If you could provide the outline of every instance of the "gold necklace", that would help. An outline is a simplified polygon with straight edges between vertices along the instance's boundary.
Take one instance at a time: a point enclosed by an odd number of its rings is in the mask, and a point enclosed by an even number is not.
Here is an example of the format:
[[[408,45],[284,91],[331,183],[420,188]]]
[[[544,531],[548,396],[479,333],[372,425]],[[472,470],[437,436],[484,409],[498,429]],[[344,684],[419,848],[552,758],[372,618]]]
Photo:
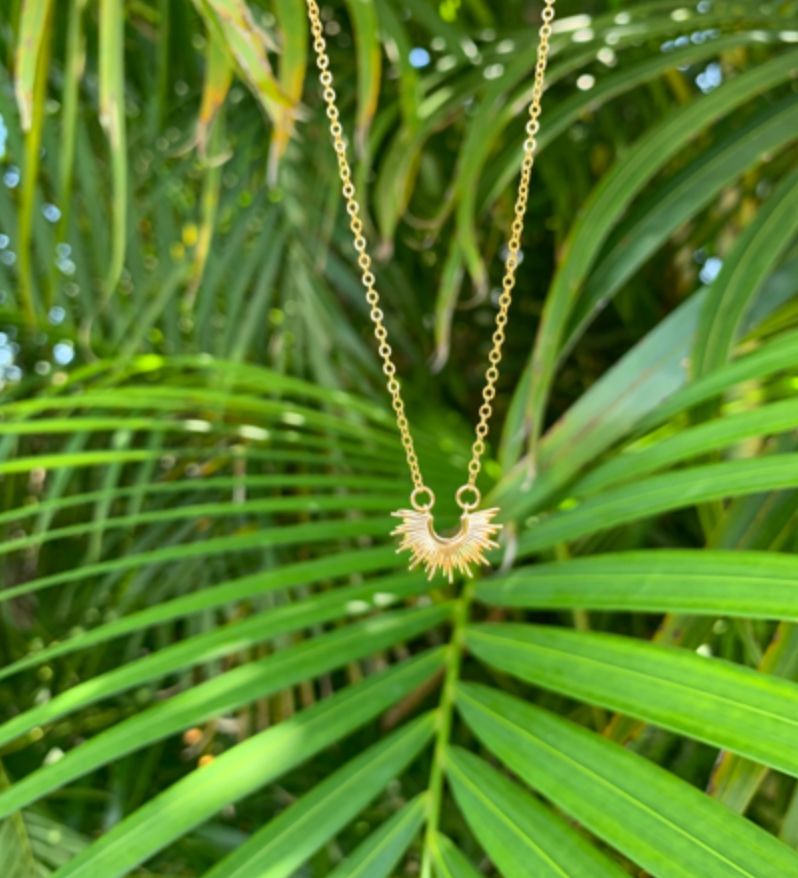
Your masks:
[[[501,294],[481,407],[468,469],[469,479],[456,493],[456,501],[462,510],[460,530],[454,537],[445,538],[435,532],[432,511],[436,496],[424,483],[409,427],[383,320],[366,241],[343,136],[317,0],[307,0],[307,7],[330,129],[359,266],[380,355],[414,487],[410,497],[412,510],[399,510],[392,515],[404,520],[391,534],[403,537],[398,551],[411,551],[410,570],[421,562],[432,579],[438,568],[452,581],[454,569],[471,577],[471,564],[488,564],[484,552],[499,545],[492,539],[503,526],[492,522],[499,508],[477,511],[482,496],[476,486],[488,430],[505,333],[515,280],[535,152],[547,60],[555,0],[545,0],[535,73],[524,145],[524,153]],[[421,503],[420,495],[426,495],[427,501]]]

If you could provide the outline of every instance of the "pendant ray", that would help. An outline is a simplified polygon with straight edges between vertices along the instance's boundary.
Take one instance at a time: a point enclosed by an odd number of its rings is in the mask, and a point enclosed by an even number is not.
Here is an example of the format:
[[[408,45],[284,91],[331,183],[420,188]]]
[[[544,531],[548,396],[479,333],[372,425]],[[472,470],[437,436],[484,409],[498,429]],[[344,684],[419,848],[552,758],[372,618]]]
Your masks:
[[[400,510],[391,514],[395,517],[402,518],[402,523],[391,533],[402,537],[398,552],[411,551],[410,570],[422,563],[430,581],[439,569],[452,581],[455,570],[471,578],[471,565],[489,565],[484,553],[491,548],[498,548],[499,544],[492,539],[503,526],[492,522],[493,517],[499,512],[498,508],[471,512],[464,512],[460,520],[460,531],[452,537],[441,537],[434,531],[434,518],[430,511]]]

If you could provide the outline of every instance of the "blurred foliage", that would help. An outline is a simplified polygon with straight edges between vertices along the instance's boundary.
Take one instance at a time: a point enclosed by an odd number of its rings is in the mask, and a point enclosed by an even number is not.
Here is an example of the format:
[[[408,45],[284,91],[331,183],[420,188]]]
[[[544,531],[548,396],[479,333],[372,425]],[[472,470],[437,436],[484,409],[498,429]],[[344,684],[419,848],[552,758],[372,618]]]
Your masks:
[[[451,587],[404,570],[387,533],[410,488],[359,281],[300,0],[4,0],[0,13],[0,582],[0,860],[5,878],[147,875],[228,878],[555,876],[698,878],[798,876],[798,564],[796,550],[798,386],[798,4],[737,1],[558,4],[533,188],[482,490],[506,525],[495,572]],[[345,0],[322,6],[326,37],[391,340],[423,469],[452,525],[486,367],[536,53],[540,6],[526,0]]]

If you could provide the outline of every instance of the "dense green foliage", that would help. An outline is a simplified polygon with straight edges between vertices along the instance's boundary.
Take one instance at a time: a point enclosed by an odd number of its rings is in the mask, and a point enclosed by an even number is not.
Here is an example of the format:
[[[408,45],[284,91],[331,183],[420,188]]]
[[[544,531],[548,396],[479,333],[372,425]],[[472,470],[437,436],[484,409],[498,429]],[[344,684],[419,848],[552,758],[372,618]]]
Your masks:
[[[505,524],[495,570],[467,583],[428,582],[396,557],[389,512],[406,505],[410,482],[374,346],[309,49],[304,0],[4,0],[0,9],[0,748],[0,873],[3,878],[114,878],[118,876],[524,878],[709,878],[798,876],[798,456],[798,4],[717,1],[585,4],[559,0],[532,197],[482,490]],[[391,339],[425,476],[452,524],[480,397],[518,171],[540,9],[527,0],[343,0],[322,7],[328,43]]]

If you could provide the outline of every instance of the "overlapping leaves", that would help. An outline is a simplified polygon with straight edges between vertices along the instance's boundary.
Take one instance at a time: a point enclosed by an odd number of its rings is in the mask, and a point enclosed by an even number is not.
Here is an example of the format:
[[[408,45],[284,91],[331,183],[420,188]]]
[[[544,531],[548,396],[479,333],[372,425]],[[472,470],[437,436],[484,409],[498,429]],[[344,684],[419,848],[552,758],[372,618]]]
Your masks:
[[[10,501],[0,520],[12,532],[0,552],[16,575],[1,595],[17,659],[0,670],[26,694],[0,729],[0,746],[17,772],[0,789],[0,842],[13,852],[14,869],[56,869],[59,876],[122,876],[160,863],[296,767],[330,752],[354,735],[369,734],[368,745],[278,808],[259,805],[267,820],[210,857],[212,878],[294,875],[408,769],[415,779],[369,835],[317,874],[388,877],[412,847],[423,877],[477,875],[478,845],[502,875],[617,876],[645,871],[660,878],[798,875],[798,855],[742,815],[769,772],[798,777],[794,744],[798,723],[798,567],[782,549],[793,546],[798,474],[791,436],[798,424],[794,390],[794,174],[777,162],[776,184],[733,242],[714,284],[689,296],[544,432],[544,409],[555,375],[594,316],[686,222],[694,221],[760,160],[793,148],[796,101],[785,92],[796,67],[791,12],[719,4],[698,14],[668,3],[560,26],[553,43],[553,85],[593,63],[599,43],[616,46],[618,66],[585,93],[549,106],[542,147],[598,105],[686,64],[719,56],[744,69],[713,93],[657,117],[593,190],[562,251],[527,377],[520,385],[501,445],[506,474],[492,490],[507,523],[503,571],[462,592],[442,590],[403,570],[384,536],[407,490],[404,460],[384,406],[242,362],[250,352],[284,254],[300,278],[314,275],[301,236],[278,232],[286,218],[267,207],[243,263],[240,245],[254,233],[242,223],[219,251],[204,250],[150,295],[136,292],[130,305],[106,314],[102,294],[87,307],[129,356],[147,346],[159,325],[182,356],[100,361],[37,393],[22,387],[4,407],[1,471]],[[408,3],[414,23],[434,31],[452,53],[451,74],[422,76],[409,64],[409,29],[390,3],[349,3],[359,58],[356,141],[362,180],[379,153],[375,213],[384,237],[392,239],[412,197],[428,140],[478,96],[452,190],[435,225],[455,211],[455,227],[437,312],[438,363],[442,362],[464,269],[484,295],[488,277],[477,243],[477,217],[511,178],[517,158],[511,133],[533,53],[482,45],[484,56],[512,55],[493,85],[473,73],[476,44],[457,22],[445,22],[421,3]],[[272,161],[287,155],[304,73],[302,40],[285,40],[276,78],[265,53],[275,48],[242,3],[198,3],[212,35],[202,125],[217,124],[233,67],[248,81],[274,121]],[[67,858],[48,852],[46,808],[132,760],[141,758],[142,786],[94,842],[62,830]],[[694,740],[721,754],[706,795],[656,763],[653,740]],[[454,492],[465,461],[464,443],[441,428],[417,436],[424,470],[440,497]],[[166,784],[146,790],[146,759],[187,732],[184,764]],[[378,38],[398,53],[399,105],[382,109]],[[317,326],[305,347],[313,367],[274,358],[320,379],[331,361]],[[678,41],[672,55],[627,62],[623,52],[641,38]],[[207,232],[218,221],[219,177],[207,175],[202,223]],[[690,540],[672,536],[671,514],[698,508]],[[351,275],[332,249],[324,268],[341,289],[351,289]],[[716,626],[736,632],[728,656],[710,655]],[[743,127],[726,126],[713,142],[709,122],[747,110]],[[105,36],[119,34],[120,6],[104,3]],[[772,44],[772,57],[762,65],[740,63],[750,49]],[[223,330],[213,322],[218,295],[231,275]],[[197,347],[185,342],[186,318],[174,304],[183,288]],[[13,614],[34,617],[38,644],[21,635]],[[363,340],[339,328],[347,353],[365,359]],[[30,57],[21,70],[24,107],[36,82]],[[103,102],[112,108],[122,72],[115,66]],[[279,3],[277,22],[298,21],[297,5]],[[148,274],[130,255],[134,288]],[[446,818],[450,794],[465,822]],[[766,89],[775,102],[747,113]],[[266,256],[256,248],[260,233],[273,244]]]

